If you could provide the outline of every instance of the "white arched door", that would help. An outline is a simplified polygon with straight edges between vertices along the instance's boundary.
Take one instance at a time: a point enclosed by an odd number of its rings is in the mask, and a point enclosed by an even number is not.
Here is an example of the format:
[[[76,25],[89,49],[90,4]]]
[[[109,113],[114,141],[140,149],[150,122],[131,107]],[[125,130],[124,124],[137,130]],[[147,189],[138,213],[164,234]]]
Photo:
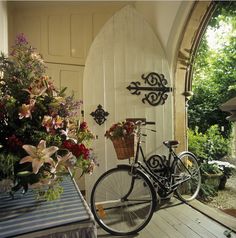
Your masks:
[[[94,144],[95,152],[100,166],[96,168],[94,174],[86,177],[86,190],[90,193],[91,187],[97,179],[99,175],[108,169],[114,167],[118,163],[112,143],[104,137],[105,131],[114,123],[132,117],[145,118],[150,121],[155,121],[157,133],[147,132],[148,136],[144,145],[147,154],[153,154],[157,149],[159,154],[165,153],[161,141],[172,138],[173,131],[172,108],[172,93],[170,93],[164,105],[156,106],[152,106],[147,103],[142,103],[142,95],[132,95],[126,88],[132,81],[141,81],[141,75],[153,72],[164,74],[168,82],[168,86],[172,86],[168,66],[164,52],[158,39],[151,28],[139,13],[132,6],[126,6],[118,12],[106,23],[93,42],[87,58],[84,73],[84,102],[85,118],[93,131],[98,137]],[[98,125],[90,114],[96,110],[98,105],[102,105],[103,109],[109,113],[108,117],[104,124]]]

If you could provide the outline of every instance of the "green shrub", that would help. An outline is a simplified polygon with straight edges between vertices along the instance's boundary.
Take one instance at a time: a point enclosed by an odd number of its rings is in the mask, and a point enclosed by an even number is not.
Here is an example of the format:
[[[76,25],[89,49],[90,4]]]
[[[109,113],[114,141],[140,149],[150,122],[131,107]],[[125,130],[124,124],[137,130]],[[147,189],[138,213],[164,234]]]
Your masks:
[[[213,197],[217,196],[217,192],[215,188],[211,185],[207,184],[202,183],[204,184],[201,184],[201,187],[198,195],[198,199],[202,201],[210,201]]]
[[[204,133],[199,132],[197,126],[194,131],[190,130],[188,131],[189,147],[188,149],[196,155],[200,159],[201,163],[201,174],[216,174],[223,173],[226,172],[220,169],[219,165],[209,162],[210,161],[216,161],[221,159],[229,154],[230,150],[230,140],[223,137],[220,132],[218,125],[213,125]],[[217,189],[213,185],[208,183],[207,180],[202,179],[202,182],[199,194],[199,199],[205,201],[211,200],[215,196],[217,195]]]
[[[189,128],[188,134],[189,150],[195,154],[201,161],[218,160],[229,154],[230,150],[230,139],[224,138],[221,134],[218,125],[212,125],[204,134],[198,131],[198,130],[197,126],[194,131],[190,129]]]
[[[190,129],[188,131],[188,150],[190,150],[192,152],[202,161],[208,158],[208,156],[205,150],[205,146],[207,142],[207,138],[206,135],[200,132],[199,131],[197,127],[196,127],[194,131]]]
[[[213,160],[218,160],[222,158],[230,153],[230,142],[231,142],[229,138],[224,138],[221,134],[218,125],[213,125],[208,129],[206,133],[208,138],[208,148],[209,150],[208,155],[210,155],[210,159]]]
[[[215,164],[203,163],[201,165],[201,173],[204,174],[218,174],[222,173],[222,172],[219,167],[219,166]]]

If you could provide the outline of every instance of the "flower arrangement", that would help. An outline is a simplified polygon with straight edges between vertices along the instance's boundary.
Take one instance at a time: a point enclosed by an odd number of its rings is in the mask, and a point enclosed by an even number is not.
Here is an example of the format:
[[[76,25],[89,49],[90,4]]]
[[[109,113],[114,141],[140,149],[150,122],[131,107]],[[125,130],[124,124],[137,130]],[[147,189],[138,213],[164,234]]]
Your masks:
[[[137,133],[137,126],[134,122],[127,120],[128,121],[124,121],[116,123],[111,126],[109,130],[106,131],[105,136],[107,138],[111,139],[116,152],[117,158],[120,160],[126,159],[132,157],[134,157],[135,151],[135,137]]]
[[[93,169],[96,164],[95,157],[92,150],[89,146],[94,137],[85,121],[79,119],[79,113],[82,102],[74,100],[73,96],[66,96],[64,88],[60,92],[53,84],[52,80],[45,74],[46,67],[42,58],[29,44],[23,34],[16,37],[16,42],[7,58],[2,52],[0,59],[0,186],[5,186],[5,190],[15,191],[23,187],[26,192],[29,186],[36,189],[38,195],[42,196],[47,199],[54,199],[59,197],[63,190],[60,184],[64,173],[68,172],[68,168],[73,172],[78,168],[82,168],[82,173],[92,173]]]
[[[130,121],[121,121],[123,122],[119,122],[112,125],[109,130],[106,131],[105,136],[107,138],[111,139],[111,140],[119,138],[123,138],[135,135],[136,134],[137,126],[134,122]]]

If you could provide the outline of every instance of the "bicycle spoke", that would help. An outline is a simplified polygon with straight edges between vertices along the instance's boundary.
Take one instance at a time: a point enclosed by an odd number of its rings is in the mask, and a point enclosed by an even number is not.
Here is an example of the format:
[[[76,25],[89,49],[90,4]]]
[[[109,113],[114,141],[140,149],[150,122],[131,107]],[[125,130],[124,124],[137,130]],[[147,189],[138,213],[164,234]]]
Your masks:
[[[133,234],[142,229],[148,222],[151,218],[155,206],[154,191],[151,183],[145,176],[140,173],[135,174],[135,178],[129,173],[130,169],[122,169],[116,168],[109,171],[97,181],[92,191],[91,198],[91,209],[98,224],[112,234],[120,235]],[[134,187],[130,187],[132,183]]]
[[[193,155],[187,152],[183,154],[182,154],[180,158],[180,161],[177,163],[175,172],[177,175],[180,174],[180,177],[183,173],[183,177],[178,182],[176,192],[179,198],[184,201],[189,201],[195,198],[197,195],[199,191],[200,187],[201,179],[199,167],[197,161]],[[186,175],[187,176],[189,177],[187,179]]]

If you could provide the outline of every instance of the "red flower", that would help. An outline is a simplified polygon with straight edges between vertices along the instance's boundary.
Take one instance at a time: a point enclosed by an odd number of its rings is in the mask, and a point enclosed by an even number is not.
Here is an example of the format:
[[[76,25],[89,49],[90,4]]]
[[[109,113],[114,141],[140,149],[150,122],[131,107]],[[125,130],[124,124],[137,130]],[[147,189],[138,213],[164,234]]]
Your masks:
[[[20,148],[21,148],[23,144],[21,140],[20,139],[16,137],[17,136],[13,134],[13,135],[8,138],[7,141],[7,146],[8,146],[10,150],[15,151],[16,151]]]
[[[85,131],[87,128],[88,130],[88,126],[86,122],[82,122],[80,125],[80,130]]]
[[[81,155],[85,158],[83,159],[87,159],[89,155],[89,150],[83,145],[85,144],[74,144],[71,149],[72,154],[76,156],[76,157],[80,157]]]
[[[73,141],[69,140],[66,140],[62,143],[62,147],[69,150],[70,152],[71,150],[75,144]]]
[[[84,159],[88,159],[89,153],[89,149],[86,148],[84,144],[77,144],[70,140],[67,140],[63,142],[62,147],[69,150],[75,157],[80,157],[82,154],[83,158]]]

